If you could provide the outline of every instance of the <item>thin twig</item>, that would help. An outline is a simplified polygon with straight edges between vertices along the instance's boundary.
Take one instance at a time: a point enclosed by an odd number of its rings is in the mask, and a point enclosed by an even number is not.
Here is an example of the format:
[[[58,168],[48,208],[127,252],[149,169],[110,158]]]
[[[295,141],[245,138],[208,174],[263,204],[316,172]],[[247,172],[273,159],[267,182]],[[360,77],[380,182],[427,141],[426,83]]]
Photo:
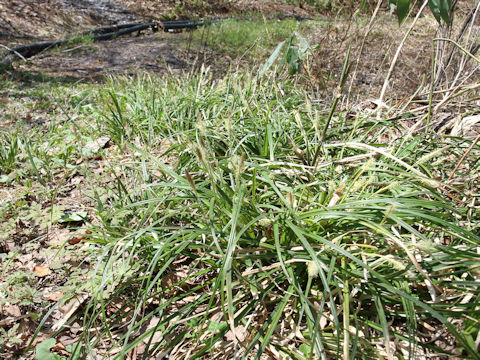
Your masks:
[[[381,92],[379,99],[379,103],[382,104],[388,84],[396,64],[401,51],[407,39],[417,22],[424,9],[428,5],[428,0],[426,0],[422,5],[417,14],[414,20],[409,28],[406,32],[403,38],[398,47],[386,76]]]
[[[447,181],[450,181],[454,175],[465,159],[471,151],[476,144],[480,139],[480,133],[475,139],[467,150],[462,157],[450,175]]]
[[[364,48],[367,36],[368,36],[372,29],[375,23],[374,21],[380,8],[382,3],[383,3],[383,0],[379,0],[373,13],[363,36],[362,41],[360,48],[359,53],[357,57],[353,73],[348,91],[348,95],[350,95],[356,76],[360,60],[363,53]]]
[[[24,61],[26,61],[26,58],[14,49],[12,49],[2,44],[0,44],[0,46],[11,52],[12,52],[19,57]]]

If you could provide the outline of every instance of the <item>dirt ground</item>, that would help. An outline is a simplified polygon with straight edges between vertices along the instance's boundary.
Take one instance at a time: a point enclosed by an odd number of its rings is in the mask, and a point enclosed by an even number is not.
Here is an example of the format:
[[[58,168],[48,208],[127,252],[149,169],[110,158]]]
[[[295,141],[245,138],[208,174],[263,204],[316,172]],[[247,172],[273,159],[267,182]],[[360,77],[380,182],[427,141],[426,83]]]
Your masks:
[[[68,38],[83,31],[103,26],[123,23],[178,19],[194,19],[202,17],[228,16],[256,12],[272,15],[278,14],[308,16],[312,14],[314,10],[297,7],[274,1],[261,2],[242,0],[233,3],[221,0],[204,2],[200,5],[188,5],[166,0],[161,1],[151,0],[141,1],[121,0],[13,0],[7,3],[0,3],[0,42],[9,47],[35,42]],[[16,70],[39,72],[49,77],[67,80],[98,80],[109,74],[133,74],[144,71],[162,75],[168,71],[188,70],[197,65],[199,56],[203,62],[215,64],[215,70],[228,68],[230,59],[213,59],[208,52],[190,51],[189,37],[161,32],[154,34],[147,30],[144,33],[97,43],[80,45],[54,52],[48,51],[29,59],[28,63],[19,65]]]
[[[280,1],[263,1],[239,0],[234,2],[222,0],[216,0],[205,2],[180,2],[172,0],[145,0],[141,1],[131,0],[12,0],[0,3],[0,36],[4,38],[15,37],[13,38],[30,37],[48,39],[98,26],[137,21],[185,19],[193,19],[201,17],[228,15],[257,12],[267,14],[283,14],[307,16],[312,16],[315,11],[310,7],[298,7],[286,4]]]
[[[271,16],[279,14],[287,15],[312,16],[326,20],[325,15],[316,13],[312,7],[288,5],[281,1],[264,1],[242,0],[235,1],[217,0],[204,2],[164,0],[12,0],[0,3],[0,44],[11,47],[40,41],[69,38],[85,30],[113,24],[179,19],[209,18],[219,16],[238,16],[242,14],[261,13]],[[212,71],[221,75],[232,66],[232,60],[199,40],[193,40],[189,34],[175,34],[145,31],[141,34],[133,34],[112,40],[66,47],[56,51],[46,51],[32,58],[28,62],[15,65],[17,71],[43,74],[47,77],[70,81],[87,80],[99,80],[110,74],[133,74],[145,72],[161,75],[171,72],[188,71],[202,63],[212,66]],[[368,24],[368,14],[354,21],[331,18],[323,22],[324,26],[313,25],[306,34],[311,45],[318,46],[309,59],[309,75],[315,91],[332,90],[341,71],[347,50],[351,45],[352,73],[356,76],[350,81],[349,88],[364,99],[378,95],[398,45],[409,25],[400,26],[383,8],[379,19],[370,30]],[[421,18],[404,45],[390,83],[389,97],[399,99],[414,92],[425,75],[424,84],[428,84],[433,38],[445,35],[431,15]],[[461,1],[460,18],[468,13],[467,1]],[[477,39],[480,29],[476,25],[469,38]],[[247,56],[243,59],[243,66],[250,67],[249,60]],[[462,21],[456,21],[457,33],[462,25]],[[455,73],[458,69],[451,65],[451,72]]]

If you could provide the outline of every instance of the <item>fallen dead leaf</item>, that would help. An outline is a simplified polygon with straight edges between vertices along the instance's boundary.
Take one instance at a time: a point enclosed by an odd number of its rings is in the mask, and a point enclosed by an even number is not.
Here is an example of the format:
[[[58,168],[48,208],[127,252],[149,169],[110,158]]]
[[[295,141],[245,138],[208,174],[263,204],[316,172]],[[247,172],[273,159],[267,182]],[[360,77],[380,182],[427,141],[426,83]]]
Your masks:
[[[468,116],[462,119],[457,120],[453,127],[451,131],[451,136],[460,136],[464,137],[477,136],[480,132],[480,115],[475,115],[471,116]]]
[[[12,317],[6,317],[1,320],[0,321],[0,327],[8,327],[12,325],[16,320],[16,318]]]
[[[72,233],[68,230],[60,230],[62,231],[57,231],[50,234],[49,234],[48,238],[49,243],[53,245],[62,245],[70,238],[71,234]]]
[[[73,337],[66,335],[62,335],[58,340],[62,345],[67,346],[71,345],[77,342],[78,342],[79,339],[77,337]]]
[[[50,274],[51,274],[51,270],[47,267],[40,265],[38,266],[37,266],[32,270],[35,272],[35,276],[38,277],[44,277]]]
[[[326,317],[322,316],[319,323],[321,329],[323,329],[327,326],[328,322],[328,319]]]
[[[240,326],[236,326],[234,330],[235,330],[236,338],[241,342],[245,341],[248,335],[248,331],[247,330],[243,325],[238,325]],[[225,339],[228,341],[234,341],[235,339],[235,337],[231,329],[225,334]]]
[[[19,306],[15,305],[5,305],[4,307],[3,305],[2,311],[5,315],[15,317],[20,317],[22,314]]]
[[[172,271],[163,276],[161,282],[162,288],[167,288],[172,287],[172,286],[182,280],[181,279],[176,273]]]
[[[80,294],[82,295],[78,295],[74,298],[68,303],[64,306],[61,309],[64,314],[62,318],[53,325],[52,330],[56,331],[63,327],[63,326],[71,317],[85,301],[88,297],[88,294]]]
[[[79,243],[86,238],[84,237],[86,236],[75,236],[71,238],[68,242],[70,245],[74,245]]]
[[[68,352],[63,344],[57,341],[57,344],[50,349],[53,350],[54,350],[60,353],[61,355],[70,356],[70,353]]]
[[[146,346],[145,342],[141,342],[135,347],[136,355],[141,357],[145,352],[146,348]]]
[[[89,143],[85,145],[85,149],[89,150],[90,151],[94,154],[95,154],[106,146],[110,140],[110,137],[108,136],[102,136]]]
[[[160,144],[159,152],[163,153],[170,149],[172,145],[172,141],[171,141],[168,139],[163,139]]]
[[[57,341],[56,345],[51,348],[51,350],[66,350],[65,346],[62,344],[58,342]]]
[[[36,346],[39,342],[40,343],[45,340],[52,336],[54,333],[55,332],[51,332],[49,333],[41,333],[36,336],[33,340],[33,342],[31,338],[30,338],[29,342],[32,341],[32,346]]]
[[[49,295],[44,295],[44,299],[50,301],[56,302],[61,299],[64,294],[60,292],[54,292],[56,293],[47,294]]]
[[[71,334],[75,335],[80,332],[82,332],[82,327],[78,322],[74,322],[70,327],[69,330]]]

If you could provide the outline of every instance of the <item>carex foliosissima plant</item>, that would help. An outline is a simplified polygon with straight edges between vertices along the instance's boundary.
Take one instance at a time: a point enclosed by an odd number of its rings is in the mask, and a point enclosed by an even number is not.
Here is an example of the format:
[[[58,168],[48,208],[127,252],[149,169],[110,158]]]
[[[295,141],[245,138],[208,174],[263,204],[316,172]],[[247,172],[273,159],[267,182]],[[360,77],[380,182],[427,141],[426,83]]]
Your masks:
[[[162,80],[143,77],[137,81],[117,80],[108,91],[115,94],[115,109],[123,111],[116,118],[142,119],[126,146],[137,156],[116,166],[116,181],[107,198],[96,197],[101,224],[93,229],[92,240],[106,245],[102,263],[98,265],[94,297],[84,316],[84,328],[97,331],[84,331],[77,355],[86,356],[102,339],[109,338],[119,359],[143,342],[146,354],[170,354],[171,358],[234,358],[261,358],[265,355],[299,359],[324,358],[362,359],[395,358],[417,358],[426,353],[448,353],[433,340],[422,336],[423,327],[434,327],[457,346],[457,354],[479,359],[474,342],[479,330],[478,299],[478,227],[473,210],[455,200],[460,196],[437,180],[452,169],[443,160],[447,153],[460,154],[463,148],[452,146],[440,151],[438,141],[429,134],[400,139],[394,121],[334,115],[321,150],[317,151],[328,113],[310,102],[306,93],[291,80],[234,75],[215,81],[204,74]],[[116,119],[105,126],[116,126]],[[478,161],[471,170],[478,172]]]

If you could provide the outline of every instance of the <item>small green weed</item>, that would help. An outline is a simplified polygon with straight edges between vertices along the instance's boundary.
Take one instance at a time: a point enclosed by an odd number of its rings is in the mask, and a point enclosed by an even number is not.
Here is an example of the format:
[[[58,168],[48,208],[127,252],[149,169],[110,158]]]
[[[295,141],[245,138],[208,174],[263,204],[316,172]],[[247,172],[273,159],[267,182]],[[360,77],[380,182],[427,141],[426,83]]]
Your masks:
[[[60,355],[53,353],[49,350],[56,345],[56,340],[52,338],[49,338],[45,340],[36,345],[35,354],[36,360],[61,360],[66,358],[60,356]]]
[[[8,177],[7,174],[14,169],[17,165],[17,158],[18,154],[22,151],[22,144],[18,134],[2,133],[4,134],[0,134],[0,180],[3,182],[8,181]]]
[[[270,53],[272,48],[281,41],[286,39],[300,26],[298,22],[289,19],[280,21],[274,20],[265,20],[261,22],[253,20],[237,20],[233,19],[219,22],[208,26],[204,29],[195,33],[195,37],[200,37],[208,45],[235,58],[248,52],[250,58],[261,59]]]
[[[2,351],[3,347],[7,345],[7,344],[11,345],[20,344],[24,341],[17,335],[20,324],[16,324],[6,331],[4,327],[0,327],[0,351]]]

